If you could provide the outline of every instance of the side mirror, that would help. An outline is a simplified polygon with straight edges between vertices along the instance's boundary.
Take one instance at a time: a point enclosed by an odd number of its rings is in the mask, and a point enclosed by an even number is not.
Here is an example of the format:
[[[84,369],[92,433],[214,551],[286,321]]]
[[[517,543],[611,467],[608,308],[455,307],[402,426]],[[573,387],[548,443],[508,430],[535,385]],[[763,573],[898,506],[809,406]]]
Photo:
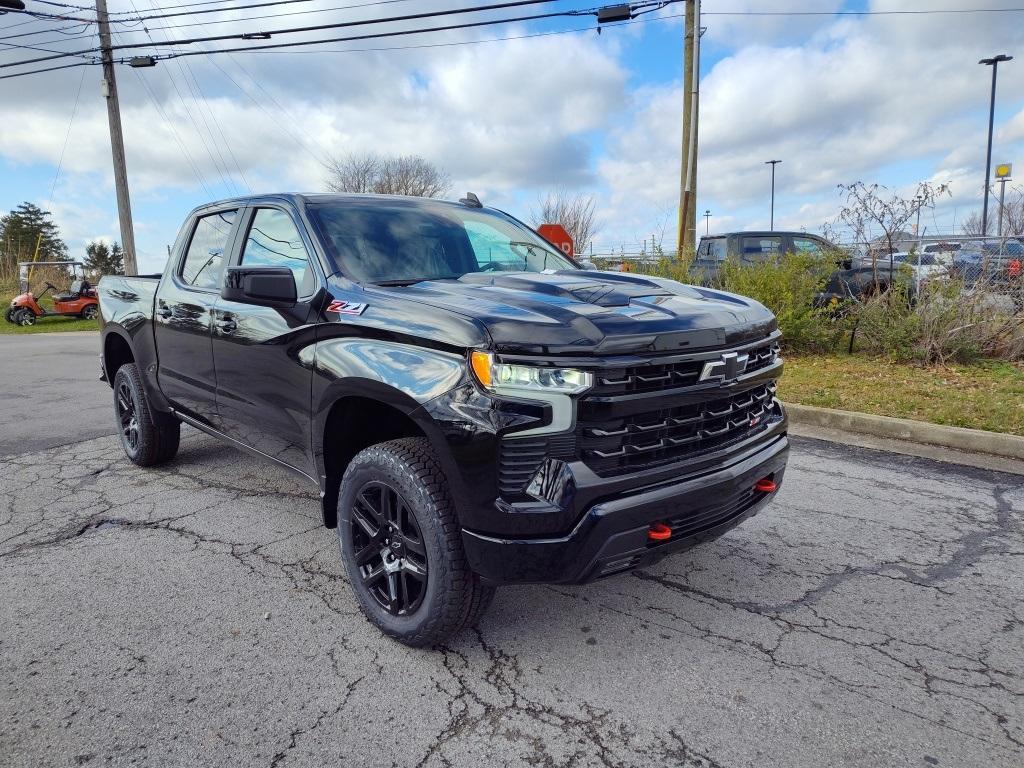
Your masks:
[[[285,267],[255,266],[234,266],[226,268],[225,283],[221,293],[222,298],[228,301],[271,307],[289,308],[294,306],[297,300],[297,291],[293,272]]]

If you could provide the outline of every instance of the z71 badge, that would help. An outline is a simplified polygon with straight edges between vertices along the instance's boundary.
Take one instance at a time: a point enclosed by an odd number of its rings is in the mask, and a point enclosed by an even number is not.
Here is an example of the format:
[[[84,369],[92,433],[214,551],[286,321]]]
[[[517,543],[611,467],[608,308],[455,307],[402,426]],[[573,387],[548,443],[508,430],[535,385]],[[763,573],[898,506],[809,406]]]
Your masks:
[[[368,306],[366,303],[355,303],[338,300],[333,300],[330,304],[326,311],[332,313],[352,315],[359,315],[363,313]]]

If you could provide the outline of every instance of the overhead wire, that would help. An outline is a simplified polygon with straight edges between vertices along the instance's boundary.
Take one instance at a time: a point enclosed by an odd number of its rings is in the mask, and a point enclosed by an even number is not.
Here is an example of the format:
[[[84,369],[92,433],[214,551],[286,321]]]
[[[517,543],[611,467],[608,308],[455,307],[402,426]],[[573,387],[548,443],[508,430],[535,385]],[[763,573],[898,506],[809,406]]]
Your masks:
[[[425,19],[550,3],[557,0],[507,0],[503,2],[476,6],[444,9],[444,10],[375,18],[270,30],[263,30],[253,33],[241,33],[200,37],[166,41],[166,45],[187,45],[204,42],[217,42],[227,40],[240,40],[249,39],[253,35],[278,35],[320,31],[324,30],[421,20]],[[54,57],[39,57],[0,65],[0,68],[25,65],[49,60]],[[128,43],[112,46],[110,51],[143,48],[147,47],[147,43]],[[558,11],[548,16],[566,16],[593,12],[591,11]],[[100,48],[91,48],[69,53],[91,53],[98,52]],[[674,3],[680,0],[669,0]]]
[[[86,72],[87,71],[83,69],[76,95],[64,141],[51,188],[46,208],[49,209],[52,203],[55,190],[57,184],[61,173],[64,158],[72,128],[78,109]]]
[[[178,63],[184,65],[183,75],[186,71],[186,84],[192,92],[198,106],[201,116],[225,168],[228,164],[221,149],[210,127],[210,120],[212,120],[227,152],[243,184],[251,193],[251,188],[245,178],[244,174],[219,121],[211,111],[202,87],[187,61]],[[232,186],[236,186],[228,168],[226,176]],[[152,0],[146,1],[153,8],[160,9]],[[195,86],[193,90],[189,77]]]

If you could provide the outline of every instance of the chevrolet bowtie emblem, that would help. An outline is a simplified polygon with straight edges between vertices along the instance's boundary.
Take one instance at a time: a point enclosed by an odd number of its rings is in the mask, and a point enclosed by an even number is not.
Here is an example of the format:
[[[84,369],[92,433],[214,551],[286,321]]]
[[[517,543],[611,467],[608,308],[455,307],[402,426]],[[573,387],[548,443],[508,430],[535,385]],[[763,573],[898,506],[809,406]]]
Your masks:
[[[714,361],[709,361],[705,363],[700,376],[700,381],[706,381],[720,378],[723,382],[735,379],[745,371],[748,363],[749,355],[734,353],[722,353],[721,359]]]

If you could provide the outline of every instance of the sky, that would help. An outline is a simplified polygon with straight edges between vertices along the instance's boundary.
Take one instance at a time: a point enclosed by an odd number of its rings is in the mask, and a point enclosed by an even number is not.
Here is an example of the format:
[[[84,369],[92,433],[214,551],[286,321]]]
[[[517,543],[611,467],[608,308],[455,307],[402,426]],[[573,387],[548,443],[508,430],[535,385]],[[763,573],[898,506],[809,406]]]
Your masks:
[[[636,251],[653,239],[674,249],[679,183],[682,109],[682,2],[597,32],[593,16],[554,18],[434,33],[277,50],[170,58],[149,69],[117,68],[140,272],[159,271],[187,211],[204,202],[250,193],[325,190],[327,159],[362,152],[420,155],[452,175],[452,199],[472,190],[487,204],[528,220],[544,195],[560,189],[594,196],[599,219],[593,252]],[[977,60],[1004,52],[1017,58],[999,67],[992,162],[1012,161],[1024,186],[1024,13],[978,10],[1024,7],[1019,0],[703,0],[698,188],[699,233],[768,228],[771,175],[764,161],[777,158],[775,227],[820,232],[842,205],[837,184],[879,183],[909,196],[920,181],[949,185],[950,192],[921,217],[926,233],[957,233],[965,217],[981,208],[991,71]],[[99,66],[84,66],[0,80],[0,212],[29,200],[52,212],[73,256],[82,257],[88,241],[119,239],[106,110]],[[125,55],[257,45],[594,8],[567,0],[444,18],[282,35],[267,41],[225,41],[156,48],[166,40],[271,30],[481,5],[485,0],[312,0],[230,11],[253,0],[110,0],[115,44],[142,44]],[[96,47],[95,25],[0,14],[0,64]],[[88,18],[92,13],[26,0],[29,9]],[[0,69],[1,75],[78,60],[68,59]]]

